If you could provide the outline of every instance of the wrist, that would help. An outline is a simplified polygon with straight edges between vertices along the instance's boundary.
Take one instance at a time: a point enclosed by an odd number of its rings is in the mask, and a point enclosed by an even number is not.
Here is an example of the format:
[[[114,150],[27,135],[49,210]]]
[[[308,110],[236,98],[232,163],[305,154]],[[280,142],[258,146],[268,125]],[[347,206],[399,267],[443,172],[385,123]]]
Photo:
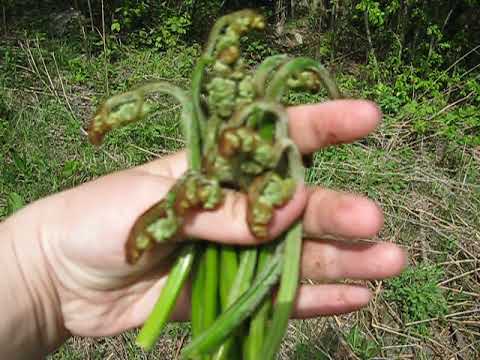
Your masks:
[[[18,359],[26,359],[37,358],[51,352],[63,342],[68,335],[64,328],[59,299],[56,290],[54,276],[44,252],[46,239],[42,238],[41,224],[37,224],[34,217],[27,215],[32,210],[28,207],[0,224],[0,262],[4,271],[4,275],[0,280],[0,286],[4,295],[0,300],[0,306],[5,317],[0,324],[0,358]]]

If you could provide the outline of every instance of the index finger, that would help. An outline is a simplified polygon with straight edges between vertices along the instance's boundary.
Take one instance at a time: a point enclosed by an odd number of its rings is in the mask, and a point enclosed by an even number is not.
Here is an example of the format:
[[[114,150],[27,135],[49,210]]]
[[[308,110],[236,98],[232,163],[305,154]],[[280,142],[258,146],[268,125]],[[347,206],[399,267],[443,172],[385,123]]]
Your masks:
[[[366,136],[374,130],[380,122],[381,118],[381,113],[378,107],[373,102],[361,100],[334,100],[319,104],[290,107],[288,111],[290,121],[289,125],[289,134],[292,139],[297,145],[300,151],[305,154],[309,154],[327,146],[355,141]]]
[[[378,125],[381,119],[381,113],[378,107],[372,102],[361,100],[335,100],[325,102],[320,104],[295,106],[288,109],[289,119],[289,135],[296,144],[301,152],[305,154],[311,153],[324,147],[335,144],[351,142],[364,137],[374,130]],[[186,153],[182,152],[164,157],[141,166],[139,168],[155,175],[178,177],[187,170]]]

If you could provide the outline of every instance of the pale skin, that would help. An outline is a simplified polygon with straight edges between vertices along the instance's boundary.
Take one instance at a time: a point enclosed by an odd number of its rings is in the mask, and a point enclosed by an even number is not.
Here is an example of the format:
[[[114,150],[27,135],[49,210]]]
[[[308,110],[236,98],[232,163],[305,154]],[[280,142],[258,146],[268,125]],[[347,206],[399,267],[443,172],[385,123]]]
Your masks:
[[[2,319],[0,323],[0,358],[25,359],[37,358],[52,351],[71,335],[95,337],[113,335],[141,325],[149,314],[164,284],[169,266],[166,259],[177,244],[157,247],[154,253],[148,254],[134,267],[125,262],[124,244],[131,226],[141,213],[163,197],[174,182],[187,168],[185,154],[181,152],[134,168],[115,173],[35,202],[0,224],[0,257],[3,273],[0,278]],[[383,226],[383,215],[378,205],[362,196],[323,188],[300,185],[293,199],[276,213],[270,229],[271,238],[283,231],[303,212],[306,237],[302,261],[302,276],[320,283],[316,285],[302,285],[298,294],[294,316],[304,318],[344,313],[357,310],[367,305],[372,296],[366,287],[337,283],[344,279],[367,280],[382,279],[398,275],[406,265],[406,254],[398,247],[390,243],[363,244],[348,240],[374,237]],[[306,154],[327,146],[354,141],[367,135],[377,127],[381,118],[378,108],[370,102],[355,100],[340,100],[314,105],[289,108],[290,134],[302,152]],[[231,192],[222,207],[215,211],[198,213],[189,218],[183,230],[183,236],[225,243],[249,245],[259,242],[250,234],[245,220],[246,202],[243,195]],[[172,320],[187,320],[189,316],[189,289],[182,294]],[[344,239],[332,242],[331,237]]]

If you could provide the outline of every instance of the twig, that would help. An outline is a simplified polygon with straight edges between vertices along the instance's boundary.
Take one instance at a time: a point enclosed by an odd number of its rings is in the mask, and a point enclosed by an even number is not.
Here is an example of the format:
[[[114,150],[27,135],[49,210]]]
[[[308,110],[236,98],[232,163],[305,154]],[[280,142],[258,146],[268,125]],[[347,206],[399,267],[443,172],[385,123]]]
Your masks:
[[[174,356],[174,359],[179,359],[179,356],[186,338],[187,338],[188,334],[188,332],[184,332],[180,340],[180,342],[177,347],[177,349]]]
[[[74,120],[77,120],[75,113],[72,108],[66,93],[62,77],[60,73],[59,69],[54,52],[51,53],[54,62],[58,78],[59,78],[62,90],[63,95],[68,108],[71,115]]]
[[[426,120],[429,121],[430,121],[437,117],[439,115],[453,107],[466,100],[476,93],[474,92],[476,91],[472,91],[464,97],[453,102],[454,103],[449,104],[436,113],[431,116]]]
[[[36,74],[41,83],[43,84],[45,88],[49,89],[52,95],[55,96],[54,90],[50,88],[50,87],[44,80],[41,75],[41,73],[37,65],[29,44],[28,40],[25,44],[21,43],[20,42],[20,47],[26,52],[27,56],[27,60],[32,70],[30,71],[35,74]]]
[[[94,31],[94,27],[93,16],[91,4],[91,0],[87,0],[88,9],[90,18],[91,30],[93,33]]]
[[[2,5],[2,17],[3,21],[4,33],[5,34],[7,33],[7,29],[6,12],[6,6],[4,5]]]
[[[106,40],[105,23],[104,2],[104,0],[101,0],[101,6],[102,26],[102,38],[104,54],[104,69],[105,75],[105,90],[107,97],[109,94],[109,83],[108,78],[107,57],[107,49]]]
[[[56,90],[56,88],[53,82],[49,72],[46,65],[44,58],[39,45],[39,41],[38,38],[37,38],[35,43],[38,51],[39,56],[44,68],[46,74],[48,79],[51,86],[52,92],[54,93],[55,97],[59,98],[59,96]]]
[[[132,143],[130,146],[147,154],[154,156],[158,158],[162,156],[161,155],[157,153],[153,152],[143,148]],[[161,149],[159,150],[161,154],[171,154],[174,152],[165,149]]]
[[[427,323],[439,320],[446,319],[453,317],[464,315],[475,313],[479,313],[480,309],[473,309],[475,310],[470,310],[449,314],[448,314],[442,317],[437,317],[426,319],[416,321],[407,323],[404,325],[407,327],[424,323]]]
[[[421,334],[413,333],[415,335],[419,337],[416,337],[412,335],[401,333],[383,324],[381,325],[372,323],[372,326],[380,329],[384,331],[392,333],[399,336],[419,341],[422,339],[424,339],[430,342],[438,347],[438,348],[434,348],[430,345],[429,345],[432,350],[437,353],[438,353],[439,348],[440,348],[445,350],[446,352],[451,353],[452,351],[442,344],[434,339]]]
[[[445,285],[446,284],[452,281],[457,280],[464,277],[477,272],[480,271],[480,268],[477,268],[472,270],[458,275],[443,281],[437,284],[437,286]]]
[[[437,83],[439,79],[441,79],[443,75],[447,73],[454,67],[459,63],[462,61],[471,54],[475,52],[479,49],[480,49],[480,44],[476,46],[459,58],[453,63],[445,70],[443,71],[441,75],[437,77],[438,78],[434,80],[432,85]],[[425,90],[421,95],[420,97],[422,97],[426,95],[428,91],[429,90]]]

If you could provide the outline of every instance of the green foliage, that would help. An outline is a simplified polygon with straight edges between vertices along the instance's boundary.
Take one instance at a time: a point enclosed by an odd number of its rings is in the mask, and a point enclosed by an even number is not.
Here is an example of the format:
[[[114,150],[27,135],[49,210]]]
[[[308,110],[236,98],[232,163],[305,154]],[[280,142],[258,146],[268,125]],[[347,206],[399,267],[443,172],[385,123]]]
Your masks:
[[[248,55],[247,60],[251,66],[259,63],[262,60],[269,56],[273,55],[277,53],[267,42],[264,37],[256,37],[255,34],[251,34],[248,36],[243,36],[241,40],[242,45]]]
[[[136,0],[125,0],[114,10],[114,18],[111,24],[111,30],[113,35],[126,42],[138,46],[152,47],[163,50],[174,47],[184,42],[185,36],[190,30],[192,23],[191,19],[192,1],[185,1],[180,7],[172,1],[163,1],[159,3],[154,1]]]
[[[386,282],[385,298],[390,301],[396,303],[400,311],[402,319],[405,323],[420,321],[443,316],[448,313],[448,303],[442,291],[437,284],[444,277],[443,268],[433,265],[418,265],[420,266],[411,267],[398,277]],[[420,323],[411,327],[416,331],[423,334],[428,334],[428,323]]]
[[[77,160],[69,160],[64,163],[64,165],[62,171],[62,177],[67,178],[71,177],[77,174],[79,170],[81,167],[81,163]]]
[[[367,12],[369,22],[376,26],[380,27],[384,24],[385,20],[385,13],[386,12],[382,11],[380,3],[376,1],[370,0],[361,0],[359,4],[356,5],[356,9],[362,12]],[[396,2],[391,2],[394,3]]]
[[[225,9],[224,5],[230,2],[223,0],[190,0],[187,2],[191,4],[191,18],[192,22],[191,33],[196,39],[204,39],[207,35],[210,27],[218,17],[225,13]]]
[[[115,9],[115,17],[111,24],[111,30],[114,32],[119,32],[125,29],[130,30],[141,21],[146,14],[149,9],[149,5],[147,1],[133,0],[123,0],[120,6]]]
[[[25,205],[25,201],[23,197],[19,194],[15,192],[12,192],[8,194],[7,205],[7,215],[9,215],[15,212],[20,209]]]
[[[144,45],[164,50],[168,48],[174,47],[182,43],[185,36],[189,30],[191,23],[189,16],[185,15],[177,16],[173,15],[171,16],[165,16],[160,26],[158,26],[148,29],[143,29],[139,31],[139,42]]]
[[[480,145],[480,116],[477,106],[467,105],[468,106],[459,107],[438,117],[436,121],[439,133],[449,140],[473,146],[477,146]]]
[[[295,345],[294,351],[294,355],[292,356],[292,360],[326,360],[330,358],[324,354],[325,353],[320,352],[309,344],[307,344],[300,342]]]
[[[87,64],[84,58],[80,57],[76,57],[68,59],[68,67],[69,71],[67,75],[73,82],[79,84],[84,83],[87,79],[89,75],[87,68]]]
[[[346,337],[346,341],[350,346],[353,352],[362,360],[367,360],[373,358],[379,354],[380,350],[380,346],[374,340],[370,339],[363,334],[358,326],[353,326],[350,330]]]
[[[470,49],[468,44],[477,44],[480,39],[478,33],[478,25],[474,25],[475,21],[472,13],[478,13],[478,2],[465,0],[459,1],[454,3],[437,0],[428,2],[417,0],[402,1],[396,0],[360,0],[343,3],[344,15],[340,15],[337,20],[335,37],[346,39],[339,44],[342,47],[349,44],[348,40],[360,29],[366,33],[364,20],[366,16],[375,53],[382,58],[386,58],[390,53],[398,56],[405,62],[420,66],[430,70],[438,66],[444,66]],[[371,50],[368,43],[364,42],[363,46],[364,50]],[[458,24],[463,23],[463,27]]]
[[[362,95],[373,99],[378,103],[385,115],[390,116],[397,116],[407,122],[412,136],[436,135],[449,141],[471,146],[477,146],[480,142],[480,121],[477,109],[480,104],[480,85],[474,76],[462,82],[463,73],[461,68],[457,71],[450,73],[438,69],[426,70],[435,65],[430,62],[419,67],[404,64],[401,59],[395,56],[391,56],[384,61],[378,63],[378,66],[369,63],[362,69],[372,76],[364,80],[365,90]]]

